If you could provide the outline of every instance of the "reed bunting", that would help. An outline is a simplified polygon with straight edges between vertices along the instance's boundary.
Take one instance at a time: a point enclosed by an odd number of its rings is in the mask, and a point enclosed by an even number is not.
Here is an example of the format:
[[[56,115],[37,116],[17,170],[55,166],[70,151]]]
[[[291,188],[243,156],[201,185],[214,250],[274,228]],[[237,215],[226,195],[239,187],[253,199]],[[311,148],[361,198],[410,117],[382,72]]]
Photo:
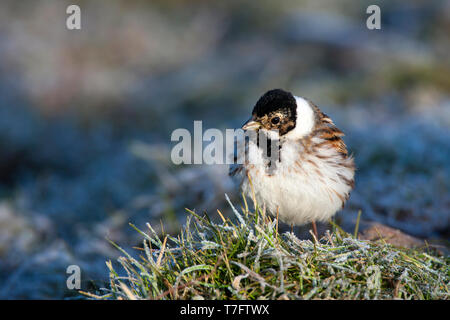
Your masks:
[[[242,144],[246,152],[240,152],[235,158],[236,163],[230,166],[229,175],[237,179],[244,193],[251,198],[255,197],[260,207],[265,207],[267,211],[284,222],[293,225],[301,225],[312,222],[317,237],[316,221],[326,221],[344,206],[354,185],[354,175],[355,169],[353,157],[349,155],[343,139],[344,133],[335,126],[332,120],[310,101],[280,89],[275,89],[267,92],[259,99],[253,109],[251,118],[242,126],[246,134],[250,131],[258,135],[258,139]],[[267,141],[265,147],[260,141],[262,135]]]

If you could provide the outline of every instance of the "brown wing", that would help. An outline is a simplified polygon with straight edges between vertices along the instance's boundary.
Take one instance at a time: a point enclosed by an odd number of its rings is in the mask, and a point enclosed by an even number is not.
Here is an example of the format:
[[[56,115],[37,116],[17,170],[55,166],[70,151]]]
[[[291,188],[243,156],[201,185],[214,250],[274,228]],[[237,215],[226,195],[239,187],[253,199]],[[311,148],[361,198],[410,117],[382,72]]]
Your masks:
[[[316,124],[311,135],[312,136],[318,137],[324,140],[323,142],[319,143],[316,147],[328,144],[335,148],[339,153],[346,157],[348,156],[347,148],[342,138],[344,134],[340,129],[336,127],[332,120],[317,107],[317,106],[310,102],[315,112],[316,118]]]

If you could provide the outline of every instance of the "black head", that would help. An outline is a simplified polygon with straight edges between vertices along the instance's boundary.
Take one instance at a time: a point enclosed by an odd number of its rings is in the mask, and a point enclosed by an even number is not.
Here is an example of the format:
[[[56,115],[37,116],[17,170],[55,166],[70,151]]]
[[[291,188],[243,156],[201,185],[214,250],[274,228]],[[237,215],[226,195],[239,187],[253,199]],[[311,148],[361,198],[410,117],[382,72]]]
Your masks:
[[[297,105],[294,96],[289,92],[279,89],[274,89],[265,93],[257,102],[253,109],[251,123],[252,121],[252,126],[250,126],[250,121],[243,129],[251,128],[256,129],[263,128],[269,130],[278,130],[281,136],[285,134],[294,128],[295,128],[297,112]]]
[[[292,114],[295,120],[296,112],[296,102],[294,96],[289,92],[285,91],[281,89],[274,89],[267,92],[262,96],[260,97],[255,106],[252,113],[258,117],[262,117],[273,112],[280,111],[287,114]]]

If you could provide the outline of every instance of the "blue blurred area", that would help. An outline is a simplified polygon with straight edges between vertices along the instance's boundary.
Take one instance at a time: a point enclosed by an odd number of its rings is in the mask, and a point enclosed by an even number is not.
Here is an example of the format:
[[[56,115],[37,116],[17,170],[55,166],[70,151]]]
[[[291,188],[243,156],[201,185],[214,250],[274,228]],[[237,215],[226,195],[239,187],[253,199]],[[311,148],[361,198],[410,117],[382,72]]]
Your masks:
[[[270,88],[283,88],[312,100],[331,116],[347,135],[346,142],[355,156],[358,169],[355,189],[346,207],[338,216],[339,223],[351,231],[359,208],[364,221],[378,221],[422,238],[448,241],[450,234],[450,60],[450,5],[444,1],[381,1],[382,29],[370,31],[366,27],[366,9],[371,1],[223,1],[78,1],[82,11],[82,30],[68,31],[65,26],[67,1],[22,1],[4,0],[0,8],[0,298],[62,298],[77,295],[65,288],[66,266],[78,264],[83,272],[83,290],[102,283],[108,275],[104,260],[116,258],[118,253],[106,242],[106,237],[126,247],[139,244],[139,235],[128,226],[129,221],[143,229],[148,221],[159,231],[161,219],[167,232],[176,233],[185,218],[184,208],[228,212],[223,196],[225,192],[238,199],[238,194],[226,176],[226,168],[218,166],[174,166],[170,161],[170,133],[177,128],[192,128],[193,120],[203,120],[203,128],[235,128],[245,121],[258,97]]]

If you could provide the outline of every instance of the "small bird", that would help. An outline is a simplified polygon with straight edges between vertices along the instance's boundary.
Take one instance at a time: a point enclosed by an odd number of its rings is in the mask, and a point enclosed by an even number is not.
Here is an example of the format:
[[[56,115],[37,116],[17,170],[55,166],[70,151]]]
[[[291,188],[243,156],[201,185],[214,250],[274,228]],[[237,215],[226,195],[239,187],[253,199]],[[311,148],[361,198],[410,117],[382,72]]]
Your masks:
[[[355,169],[353,157],[349,155],[343,139],[344,133],[336,127],[332,120],[310,101],[279,88],[267,92],[259,99],[253,109],[251,118],[241,128],[246,132],[253,131],[259,136],[263,135],[267,140],[266,148],[259,140],[243,143],[245,151],[234,157],[235,163],[230,166],[229,175],[237,179],[244,194],[256,200],[260,207],[265,207],[268,212],[291,226],[311,223],[317,238],[316,221],[327,221],[344,206],[354,185],[354,175]],[[276,154],[269,152],[275,149]]]

